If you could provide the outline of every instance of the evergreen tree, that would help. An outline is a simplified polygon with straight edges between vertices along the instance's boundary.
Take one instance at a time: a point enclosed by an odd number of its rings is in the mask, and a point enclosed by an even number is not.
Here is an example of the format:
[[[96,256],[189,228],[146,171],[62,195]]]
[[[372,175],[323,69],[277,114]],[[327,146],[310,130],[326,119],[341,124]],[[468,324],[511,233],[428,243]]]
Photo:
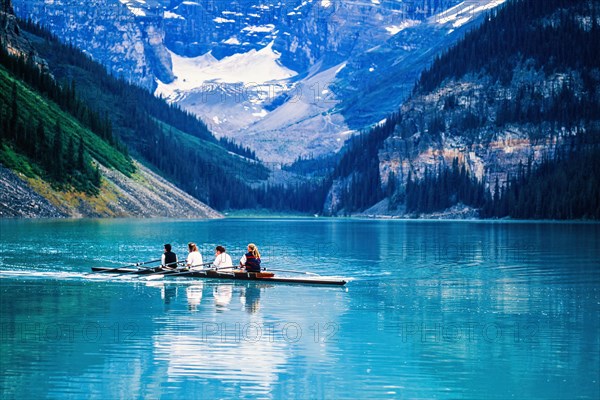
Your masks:
[[[59,121],[57,120],[55,125],[53,142],[51,158],[50,171],[53,178],[59,183],[65,182],[65,171],[63,170],[64,166],[63,151],[63,136],[61,127]]]
[[[11,115],[10,122],[8,130],[8,137],[15,140],[17,136],[16,127],[17,129],[18,115],[18,100],[17,102],[18,94],[17,89],[16,82],[13,82],[12,89]]]
[[[83,138],[81,137],[80,136],[77,154],[77,169],[81,171],[84,171],[86,166],[85,164],[84,153],[84,149]]]
[[[69,138],[67,149],[65,156],[65,164],[66,170],[68,174],[72,174],[74,171],[76,167],[76,163],[74,145],[73,137],[71,135]]]

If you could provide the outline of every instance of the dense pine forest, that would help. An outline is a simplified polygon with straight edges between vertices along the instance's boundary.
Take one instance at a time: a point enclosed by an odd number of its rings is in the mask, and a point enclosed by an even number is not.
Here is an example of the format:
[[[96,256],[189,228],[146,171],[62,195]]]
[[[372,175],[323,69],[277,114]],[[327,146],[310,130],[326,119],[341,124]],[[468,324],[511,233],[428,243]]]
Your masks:
[[[422,73],[414,92],[430,92],[450,78],[458,79],[470,73],[478,74],[483,72],[506,85],[511,82],[516,64],[526,61],[532,63],[531,68],[542,69],[548,74],[570,70],[576,70],[586,77],[586,82],[593,83],[590,79],[599,65],[600,43],[597,39],[600,34],[598,19],[600,12],[600,6],[597,1],[583,0],[512,0],[506,5],[494,10],[480,27],[467,34],[463,39],[445,53],[437,57],[432,66]],[[587,16],[586,20],[582,20],[580,16]]]
[[[61,86],[45,71],[33,62],[31,56],[27,60],[22,56],[17,57],[7,53],[4,43],[0,43],[0,142],[2,158],[5,164],[31,177],[40,176],[62,190],[71,188],[93,195],[97,194],[101,183],[101,176],[98,165],[92,162],[90,154],[97,160],[128,175],[135,170],[124,145],[113,136],[111,124],[106,116],[102,116],[82,101],[73,86]],[[52,102],[49,107],[37,97],[41,94]],[[52,104],[57,105],[54,110]]]
[[[562,127],[569,129],[600,119],[600,103],[597,91],[599,83],[598,69],[600,65],[600,25],[598,19],[600,8],[597,2],[586,0],[564,0],[536,1],[520,0],[495,10],[480,28],[471,32],[461,41],[444,54],[436,58],[432,66],[423,72],[414,93],[430,93],[444,82],[461,79],[467,75],[483,76],[495,86],[491,90],[498,92],[508,89],[516,95],[489,104],[494,110],[492,117],[497,128],[513,124],[534,124],[540,126],[538,130],[530,129],[530,139],[536,140],[559,132]],[[453,127],[467,134],[485,126],[490,118],[482,118],[475,113],[469,113]],[[544,84],[534,80],[527,82],[514,76],[529,71],[549,77],[562,75],[564,79]],[[456,103],[456,99],[451,97],[446,101],[445,108],[452,108]],[[542,128],[543,123],[552,124]]]
[[[345,207],[345,212],[348,213],[363,210],[381,200],[385,195],[393,193],[394,187],[389,187],[387,193],[382,190],[379,169],[379,162],[378,153],[385,139],[390,136],[401,119],[401,114],[393,114],[387,118],[384,123],[375,127],[370,131],[351,138],[346,144],[339,162],[331,175],[333,179],[349,179],[340,199]]]
[[[477,208],[484,206],[486,200],[485,195],[485,188],[483,184],[474,177],[469,174],[464,165],[459,165],[458,159],[455,159],[451,168],[445,167],[439,167],[437,171],[432,171],[426,170],[424,178],[420,180],[414,181],[409,175],[405,195],[406,212],[410,213],[429,213],[446,209],[458,203]]]
[[[403,207],[408,215],[441,211],[460,203],[478,209],[482,217],[543,218],[561,219],[582,218],[599,219],[598,207],[600,197],[594,187],[598,184],[600,159],[596,157],[600,143],[600,54],[599,27],[600,7],[597,2],[557,0],[544,2],[529,0],[514,0],[492,12],[483,24],[434,61],[430,68],[423,72],[404,108],[387,120],[386,127],[379,126],[348,144],[347,157],[343,158],[333,176],[344,186],[340,208],[346,213],[365,210],[382,199],[388,198],[391,210]],[[502,182],[479,182],[464,165],[441,165],[427,169],[417,177],[409,173],[408,180],[400,181],[392,174],[382,180],[379,155],[392,136],[401,141],[419,135],[415,148],[400,150],[407,162],[421,150],[455,136],[467,144],[489,144],[501,129],[517,129],[527,133],[532,144],[567,143],[553,150],[540,162],[521,168]],[[481,91],[469,91],[455,95],[448,85],[458,81],[484,85]],[[434,92],[443,94],[427,103],[416,103]],[[425,111],[415,111],[423,106]]]
[[[600,219],[600,150],[596,148],[591,150],[585,150],[571,154],[561,154],[550,160],[546,160],[533,171],[529,168],[523,168],[518,175],[511,179],[508,185],[501,188],[496,184],[494,196],[489,196],[482,207],[481,216],[485,218],[502,217],[508,216],[520,219]]]

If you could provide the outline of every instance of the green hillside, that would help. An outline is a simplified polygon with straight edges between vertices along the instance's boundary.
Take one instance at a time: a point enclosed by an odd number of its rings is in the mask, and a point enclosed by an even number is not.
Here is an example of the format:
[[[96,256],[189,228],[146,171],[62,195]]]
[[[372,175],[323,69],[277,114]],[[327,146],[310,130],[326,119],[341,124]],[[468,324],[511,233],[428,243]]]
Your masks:
[[[6,166],[22,173],[29,177],[40,177],[63,189],[73,188],[93,194],[98,191],[100,183],[99,173],[93,164],[91,158],[108,167],[116,169],[128,175],[135,171],[135,167],[128,156],[92,132],[73,116],[63,110],[55,103],[18,79],[5,66],[0,66],[0,161]],[[1,61],[6,64],[6,53]]]

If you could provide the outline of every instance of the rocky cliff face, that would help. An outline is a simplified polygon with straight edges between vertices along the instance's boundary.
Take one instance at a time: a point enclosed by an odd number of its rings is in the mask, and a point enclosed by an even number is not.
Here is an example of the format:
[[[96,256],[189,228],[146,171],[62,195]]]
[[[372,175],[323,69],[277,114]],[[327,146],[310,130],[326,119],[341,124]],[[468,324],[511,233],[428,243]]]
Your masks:
[[[85,51],[103,64],[116,75],[147,88],[152,89],[156,86],[155,78],[160,77],[166,81],[173,80],[169,56],[163,45],[164,31],[162,25],[162,14],[152,13],[152,9],[139,12],[116,0],[99,0],[84,2],[69,0],[52,0],[48,1],[34,0],[14,1],[15,13],[22,18],[29,18],[46,26],[64,41],[72,44]]]
[[[392,173],[400,185],[404,185],[410,171],[413,177],[422,178],[426,169],[433,170],[441,165],[450,166],[455,158],[492,191],[497,180],[504,187],[509,177],[517,177],[519,168],[530,165],[534,168],[544,159],[552,159],[558,154],[572,150],[586,142],[585,135],[595,129],[598,100],[598,66],[584,66],[573,55],[552,66],[540,64],[535,50],[527,50],[530,54],[517,53],[497,72],[491,73],[493,60],[485,61],[480,72],[467,74],[458,79],[447,79],[433,90],[424,90],[423,86],[417,86],[417,93],[401,107],[402,122],[397,125],[393,135],[386,140],[379,154],[382,183],[385,187]],[[562,43],[554,43],[559,50],[569,31],[590,32],[591,24],[584,1],[568,10],[564,9],[538,20],[527,21],[531,30],[535,31],[546,25],[554,25],[554,35]],[[579,21],[577,27],[568,20]],[[534,49],[539,46],[529,44],[529,49]],[[553,48],[548,54],[558,51]],[[549,64],[553,63],[551,54]]]
[[[341,100],[339,108],[349,126],[356,130],[378,122],[392,112],[396,111],[401,103],[408,98],[419,75],[430,63],[434,56],[441,53],[462,38],[465,32],[479,25],[487,13],[506,2],[503,0],[493,1],[465,1],[446,9],[433,9],[433,15],[418,20],[408,11],[404,13],[405,18],[386,28],[396,33],[388,39],[368,50],[350,58],[346,66],[338,75],[333,87],[336,97]]]
[[[548,77],[542,72],[519,70],[516,74],[511,86],[502,88],[486,79],[478,79],[472,76],[446,85],[426,95],[417,96],[402,106],[403,121],[397,128],[392,136],[386,140],[379,154],[382,185],[386,185],[392,172],[403,186],[410,172],[414,178],[422,178],[426,169],[433,171],[440,165],[451,166],[454,159],[467,166],[468,170],[492,190],[497,178],[501,186],[505,184],[508,178],[517,176],[519,166],[537,165],[545,158],[552,158],[555,153],[571,146],[573,140],[581,131],[581,127],[575,125],[570,128],[549,123],[512,123],[497,127],[499,105],[504,101],[512,101],[519,97],[518,91],[524,84],[536,81],[541,94],[549,101],[553,93],[559,92],[564,79],[581,82],[576,73],[572,75],[556,74]]]
[[[46,61],[38,56],[31,43],[22,36],[10,0],[2,0],[2,8],[0,11],[0,42],[11,56],[23,57],[28,61],[30,60],[38,66],[43,72],[48,72],[48,67]]]
[[[484,183],[487,193],[495,194],[496,189],[506,188],[509,181],[517,180],[546,160],[564,159],[597,148],[600,113],[600,76],[597,62],[593,56],[598,50],[596,37],[600,24],[596,3],[583,0],[576,2],[564,1],[545,5],[539,9],[531,8],[532,3],[516,2],[507,7],[481,29],[474,32],[426,71],[410,97],[402,106],[389,135],[378,146],[378,175],[381,179],[375,185],[386,197],[379,205],[368,205],[373,213],[399,215],[403,213],[401,200],[406,192],[407,180],[419,181],[429,172],[430,177],[457,161],[472,176]],[[373,170],[363,164],[333,182],[325,207],[325,212],[334,214],[346,211],[350,206],[339,200],[344,193],[366,189],[352,186],[351,182]],[[545,45],[550,35],[553,39],[551,47]],[[430,186],[430,193],[444,189]]]
[[[254,149],[266,161],[289,162],[300,156],[317,156],[337,151],[350,134],[376,123],[399,106],[421,69],[430,62],[434,54],[456,41],[464,31],[479,23],[482,14],[505,0],[417,0],[401,2],[393,0],[291,0],[284,2],[271,2],[260,0],[223,1],[139,0],[105,0],[82,4],[67,0],[15,0],[17,14],[41,22],[62,38],[85,50],[117,74],[146,87],[157,88],[156,93],[202,117],[218,136],[229,136]]]
[[[68,216],[51,203],[45,198],[36,192],[28,185],[24,181],[21,177],[0,164],[0,218],[15,217],[36,218],[60,218]]]

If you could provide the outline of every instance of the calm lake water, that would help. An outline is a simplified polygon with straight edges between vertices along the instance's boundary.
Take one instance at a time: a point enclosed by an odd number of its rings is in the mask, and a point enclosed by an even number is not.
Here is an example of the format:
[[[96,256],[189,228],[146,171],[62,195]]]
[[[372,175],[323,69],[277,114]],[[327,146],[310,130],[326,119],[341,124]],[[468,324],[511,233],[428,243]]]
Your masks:
[[[57,398],[304,398],[339,398],[598,399],[600,395],[600,224],[328,220],[324,219],[230,219],[213,221],[101,220],[38,221],[0,220],[1,247],[0,268],[0,397],[4,399]],[[225,245],[236,262],[248,242],[258,243],[265,267],[295,269],[350,278],[345,288],[168,278],[151,280],[133,276],[85,275],[93,265],[112,266],[159,258],[164,242],[170,242],[181,257],[189,240],[199,243],[204,258],[212,260],[214,245]]]

